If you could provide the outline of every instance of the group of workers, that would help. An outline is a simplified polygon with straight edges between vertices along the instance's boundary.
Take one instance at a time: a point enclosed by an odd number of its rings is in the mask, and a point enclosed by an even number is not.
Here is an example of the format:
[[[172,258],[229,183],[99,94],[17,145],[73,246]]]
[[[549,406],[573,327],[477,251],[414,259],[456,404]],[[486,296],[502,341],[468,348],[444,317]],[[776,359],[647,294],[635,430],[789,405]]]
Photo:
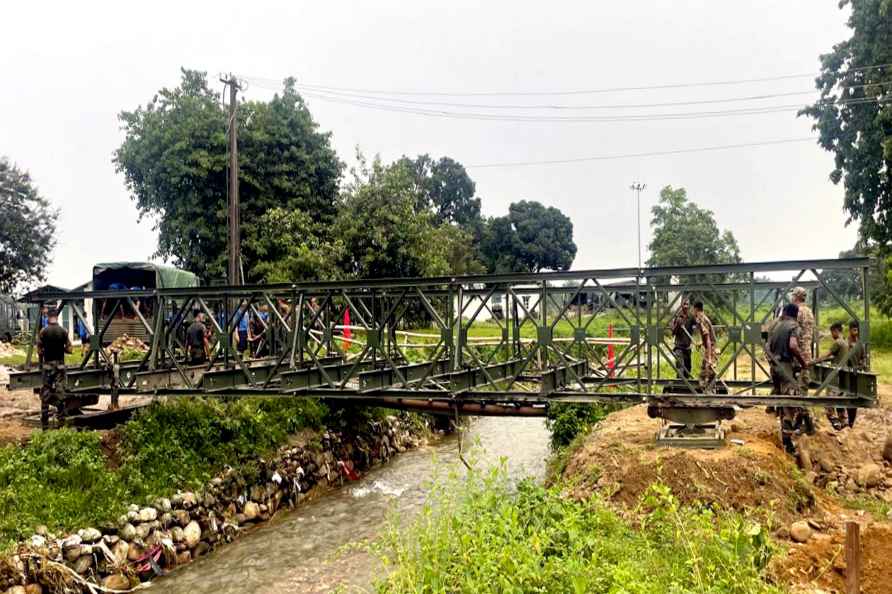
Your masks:
[[[248,304],[244,301],[240,306],[235,318],[232,339],[239,356],[244,357],[249,354],[255,357],[259,357],[267,355],[269,351],[269,328],[270,314],[268,308],[265,304],[260,306],[256,311],[249,311]],[[212,355],[212,329],[206,322],[205,313],[196,309],[193,313],[193,320],[186,330],[185,343],[187,356],[190,364],[195,365],[201,364],[210,360]],[[225,327],[225,320],[221,319],[217,321],[220,327]]]
[[[860,325],[855,319],[848,323],[848,338],[843,337],[844,325],[837,321],[830,326],[831,344],[823,356],[813,357],[812,351],[815,335],[815,317],[807,302],[807,290],[801,286],[792,290],[790,303],[784,306],[780,316],[768,324],[766,331],[765,351],[769,364],[774,393],[778,395],[800,396],[807,395],[811,380],[811,369],[814,364],[829,362],[835,367],[845,367],[862,370],[866,368],[866,351],[860,339]],[[670,323],[670,329],[674,338],[674,353],[677,377],[687,380],[691,379],[693,338],[696,334],[700,335],[703,356],[698,382],[699,391],[713,394],[715,390],[717,354],[715,332],[711,321],[704,311],[703,302],[697,301],[691,306],[688,300],[684,299]],[[792,448],[792,436],[800,432],[814,432],[814,423],[809,409],[801,407],[769,407],[769,411],[780,415],[785,446]],[[849,408],[828,408],[826,414],[833,427],[838,430],[854,424],[857,409]]]

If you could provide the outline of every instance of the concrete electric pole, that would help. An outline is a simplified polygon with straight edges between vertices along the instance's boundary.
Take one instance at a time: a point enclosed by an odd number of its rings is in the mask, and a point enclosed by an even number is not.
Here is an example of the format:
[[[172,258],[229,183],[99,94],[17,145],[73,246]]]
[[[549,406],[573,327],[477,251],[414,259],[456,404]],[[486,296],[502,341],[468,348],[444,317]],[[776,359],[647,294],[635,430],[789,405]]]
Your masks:
[[[646,189],[646,184],[638,182],[634,182],[629,188],[636,193],[637,219],[637,230],[638,252],[638,265],[639,271],[642,267],[642,255],[641,232],[640,194],[642,190]]]
[[[228,225],[228,281],[230,285],[240,285],[242,281],[240,267],[240,230],[238,136],[237,103],[237,91],[242,88],[237,78],[230,74],[228,78],[221,77],[220,81],[229,87],[230,92],[228,125],[229,135],[229,158]]]

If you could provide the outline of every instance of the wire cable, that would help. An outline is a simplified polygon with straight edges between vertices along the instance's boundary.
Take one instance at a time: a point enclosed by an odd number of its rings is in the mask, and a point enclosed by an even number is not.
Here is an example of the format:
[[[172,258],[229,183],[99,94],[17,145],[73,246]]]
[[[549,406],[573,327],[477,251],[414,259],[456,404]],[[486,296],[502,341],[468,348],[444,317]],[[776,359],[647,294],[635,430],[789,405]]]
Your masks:
[[[599,161],[604,161],[651,157],[717,151],[744,148],[776,145],[814,141],[814,137],[795,138],[783,139],[693,148],[610,155],[601,155],[567,159],[531,161],[500,162],[466,165],[467,168],[475,168],[479,169],[487,168],[522,167],[531,166],[565,164]]]

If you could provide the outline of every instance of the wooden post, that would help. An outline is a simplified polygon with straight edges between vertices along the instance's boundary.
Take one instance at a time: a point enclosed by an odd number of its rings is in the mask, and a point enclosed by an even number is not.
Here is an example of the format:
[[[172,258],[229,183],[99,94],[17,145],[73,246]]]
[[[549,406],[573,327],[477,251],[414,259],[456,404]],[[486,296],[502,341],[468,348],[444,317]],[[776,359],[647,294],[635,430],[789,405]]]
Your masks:
[[[845,548],[846,570],[846,594],[860,594],[861,553],[860,536],[860,527],[858,523],[850,521],[846,525],[846,541]]]

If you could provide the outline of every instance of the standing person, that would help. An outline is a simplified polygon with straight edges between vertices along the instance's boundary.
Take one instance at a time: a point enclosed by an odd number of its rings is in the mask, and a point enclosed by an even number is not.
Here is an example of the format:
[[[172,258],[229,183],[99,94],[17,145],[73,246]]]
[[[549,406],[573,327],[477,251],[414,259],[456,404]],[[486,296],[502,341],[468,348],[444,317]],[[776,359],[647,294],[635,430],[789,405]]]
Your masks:
[[[824,356],[815,359],[815,363],[819,363],[831,361],[834,367],[840,367],[844,365],[848,359],[849,345],[842,335],[843,331],[843,327],[842,323],[836,322],[830,326],[832,341],[828,351]],[[846,408],[835,408],[827,407],[826,412],[828,419],[835,430],[841,430],[848,422]]]
[[[694,320],[690,314],[690,304],[688,299],[684,297],[680,306],[670,324],[670,329],[674,337],[674,345],[673,352],[676,362],[676,373],[678,378],[684,378],[689,379],[691,376],[692,366],[691,355]]]
[[[781,318],[774,324],[769,333],[766,345],[766,351],[770,364],[771,377],[776,395],[793,396],[800,395],[800,383],[796,376],[795,363],[804,369],[808,366],[799,343],[798,305],[790,303],[784,307]],[[781,418],[782,443],[789,453],[795,453],[794,435],[804,427],[807,433],[813,433],[813,422],[807,409],[795,407],[779,407],[778,411]]]
[[[194,319],[191,325],[187,328],[186,335],[186,344],[190,365],[198,365],[204,363],[210,358],[210,345],[209,345],[207,328],[204,323],[204,314],[197,310],[194,314]]]
[[[255,357],[267,356],[269,350],[268,347],[269,335],[268,331],[269,325],[269,313],[268,306],[264,304],[259,307],[259,312],[252,318],[250,339],[253,344],[253,352]]]
[[[848,325],[849,329],[848,343],[850,352],[849,361],[850,367],[856,370],[864,371],[868,369],[866,349],[864,344],[860,339],[860,323],[856,320],[851,320]]]
[[[248,306],[247,302],[242,302],[236,315],[238,321],[236,331],[236,344],[237,352],[243,357],[248,348],[249,342],[250,317],[248,311]]]
[[[57,414],[60,424],[64,421],[65,413],[64,395],[65,391],[66,371],[64,358],[66,353],[72,353],[71,343],[67,331],[58,324],[58,310],[47,310],[47,326],[40,331],[37,344],[38,352],[41,362],[43,381],[40,393],[41,403],[41,426],[45,431],[49,426],[49,408],[51,404],[57,406]]]
[[[708,392],[713,393],[715,388],[717,355],[715,331],[711,321],[705,313],[702,301],[698,301],[693,304],[694,316],[694,325],[700,333],[703,353],[699,378],[699,386],[702,392],[706,393]]]
[[[810,307],[806,304],[807,298],[807,292],[805,288],[801,287],[795,287],[792,292],[792,303],[796,304],[798,308],[797,322],[799,329],[799,347],[807,366],[811,362],[812,356],[812,349],[815,327],[815,317]],[[799,371],[800,395],[807,395],[810,383],[810,372],[806,365]]]

